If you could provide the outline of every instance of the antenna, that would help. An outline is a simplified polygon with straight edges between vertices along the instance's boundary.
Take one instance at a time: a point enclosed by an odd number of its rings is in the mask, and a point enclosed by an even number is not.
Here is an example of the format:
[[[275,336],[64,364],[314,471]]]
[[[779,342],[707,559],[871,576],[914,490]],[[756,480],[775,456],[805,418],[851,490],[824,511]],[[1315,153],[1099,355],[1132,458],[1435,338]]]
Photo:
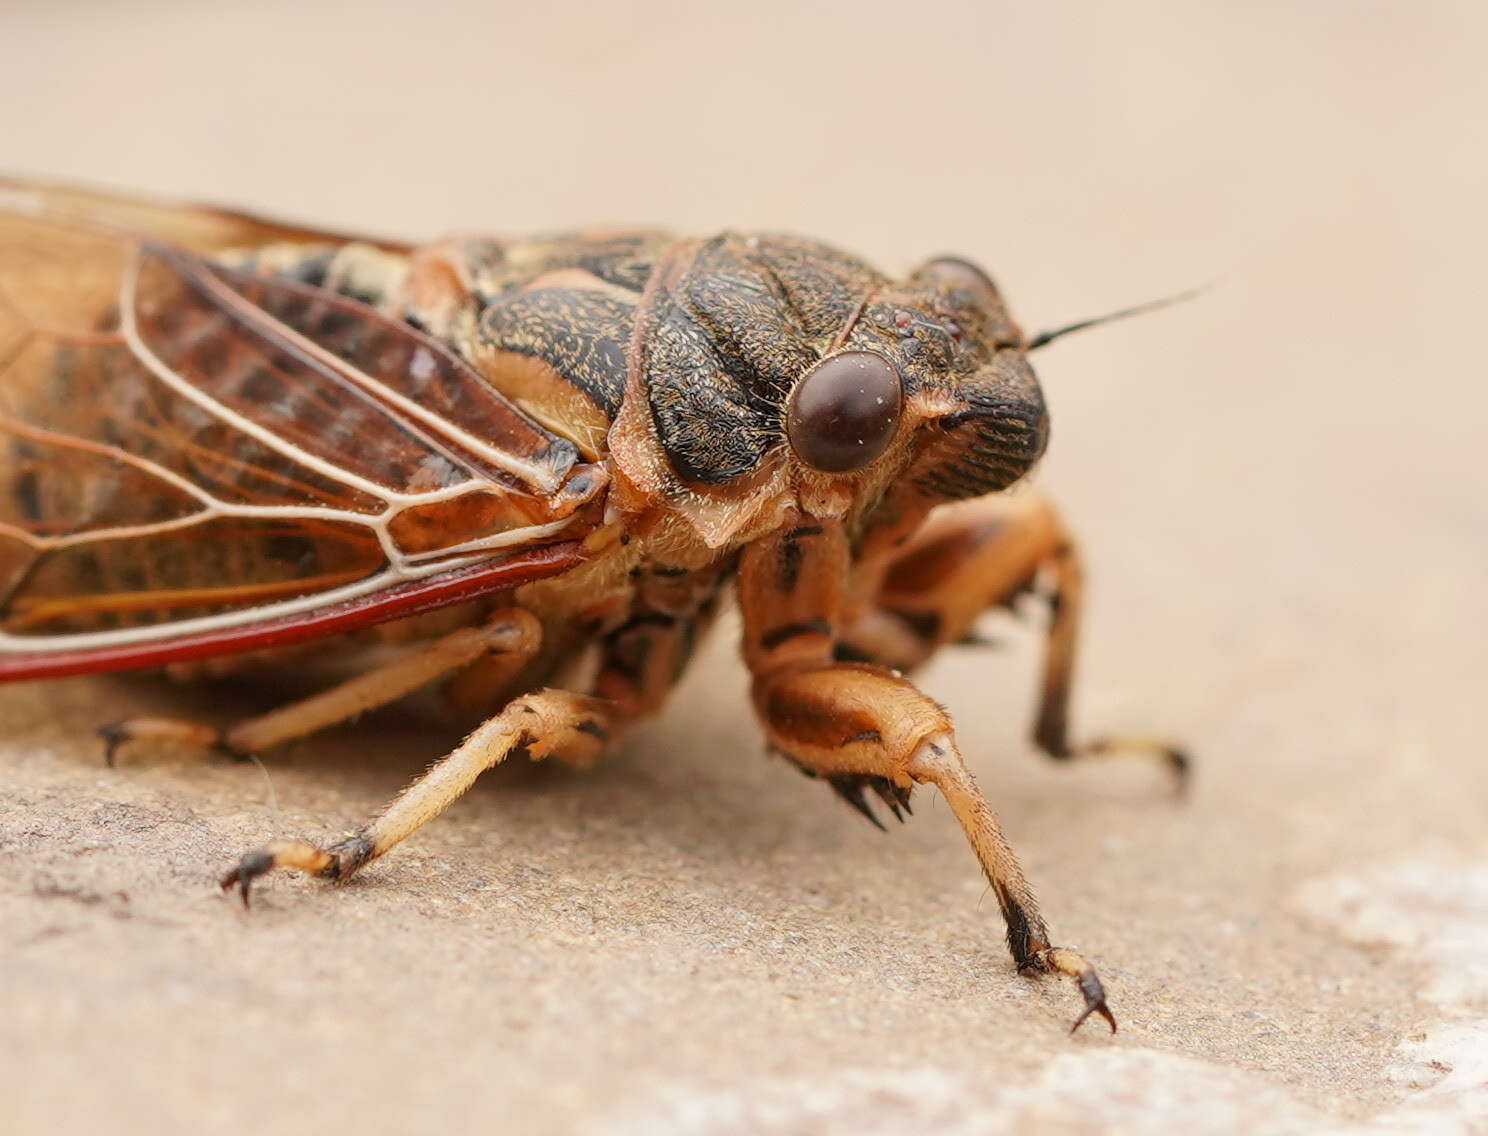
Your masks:
[[[1162,309],[1193,298],[1200,294],[1208,286],[1202,286],[1173,295],[1096,317],[1079,321],[1035,334],[1024,347],[1025,352],[1032,352],[1059,338],[1074,332]]]

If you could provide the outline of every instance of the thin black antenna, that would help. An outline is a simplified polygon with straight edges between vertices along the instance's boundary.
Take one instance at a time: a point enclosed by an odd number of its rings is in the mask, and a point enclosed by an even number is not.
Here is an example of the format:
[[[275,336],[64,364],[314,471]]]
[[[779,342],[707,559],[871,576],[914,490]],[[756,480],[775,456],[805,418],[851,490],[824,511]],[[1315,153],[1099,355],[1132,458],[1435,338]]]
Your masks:
[[[1193,298],[1203,291],[1205,287],[1198,287],[1183,292],[1097,317],[1076,322],[1034,335],[1024,348],[1024,352],[1031,352],[1067,334],[1168,307]]]

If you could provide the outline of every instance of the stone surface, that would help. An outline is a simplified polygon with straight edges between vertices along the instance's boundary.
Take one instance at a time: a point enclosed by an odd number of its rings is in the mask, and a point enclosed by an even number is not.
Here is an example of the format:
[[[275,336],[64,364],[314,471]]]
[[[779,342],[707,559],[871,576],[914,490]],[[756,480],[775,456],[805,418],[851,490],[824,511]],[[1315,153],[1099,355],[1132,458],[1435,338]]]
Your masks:
[[[239,683],[181,690],[144,678],[80,680],[0,690],[0,1131],[428,1131],[443,1123],[526,1133],[1484,1132],[1488,1007],[1488,768],[1481,751],[1488,470],[1480,437],[1488,402],[1479,337],[1488,163],[1480,150],[1488,19],[1480,5],[895,5],[579,8],[521,6],[58,4],[13,0],[0,15],[0,160],[14,169],[244,204],[344,227],[422,235],[449,229],[525,230],[609,220],[782,227],[827,236],[893,268],[950,249],[987,263],[1029,327],[1047,326],[1212,280],[1199,301],[1051,346],[1038,360],[1055,414],[1054,446],[1041,478],[1085,538],[1092,584],[1078,718],[1092,728],[1162,728],[1188,738],[1201,763],[1191,799],[1174,804],[1148,769],[1048,767],[1024,743],[1035,654],[1028,633],[1007,629],[1002,650],[950,655],[928,671],[1041,894],[1056,935],[1099,961],[1123,1032],[1066,1034],[1074,992],[1012,974],[992,904],[946,808],[929,803],[888,838],[759,750],[727,624],[666,715],[591,774],[513,767],[486,777],[448,816],[343,889],[275,879],[246,914],[212,886],[233,855],[274,833],[324,836],[352,827],[455,739],[448,725],[396,710],[240,767],[169,753],[104,770],[91,728],[129,713],[232,715],[273,704],[275,690]]]

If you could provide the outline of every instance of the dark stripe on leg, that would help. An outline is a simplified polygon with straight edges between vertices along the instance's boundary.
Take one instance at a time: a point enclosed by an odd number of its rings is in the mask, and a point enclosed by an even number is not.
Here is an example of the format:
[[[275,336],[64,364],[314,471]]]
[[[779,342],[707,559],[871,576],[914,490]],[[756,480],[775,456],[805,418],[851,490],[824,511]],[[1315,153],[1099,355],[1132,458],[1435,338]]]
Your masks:
[[[760,639],[761,646],[766,650],[772,650],[794,638],[805,635],[819,635],[830,636],[832,629],[827,620],[820,618],[781,625],[768,631]]]

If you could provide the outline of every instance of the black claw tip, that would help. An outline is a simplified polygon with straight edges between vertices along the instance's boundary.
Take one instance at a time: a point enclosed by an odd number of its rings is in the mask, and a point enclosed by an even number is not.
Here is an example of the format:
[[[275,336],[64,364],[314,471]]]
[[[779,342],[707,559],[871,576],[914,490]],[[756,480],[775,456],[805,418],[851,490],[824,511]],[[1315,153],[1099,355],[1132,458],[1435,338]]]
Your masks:
[[[1183,795],[1188,791],[1191,779],[1193,764],[1191,756],[1185,751],[1176,747],[1169,747],[1166,751],[1165,756],[1175,784],[1175,790],[1178,795]]]
[[[1085,1002],[1085,1008],[1070,1028],[1070,1034],[1074,1034],[1092,1013],[1100,1015],[1108,1024],[1113,1035],[1117,1032],[1117,1023],[1107,1004],[1103,986],[1095,972],[1091,970],[1079,976],[1078,983]]]
[[[230,890],[234,885],[238,886],[244,909],[251,908],[250,895],[252,881],[270,870],[273,866],[273,858],[271,854],[261,851],[244,855],[235,868],[230,871],[220,880],[219,885],[223,890]]]
[[[1069,1032],[1072,1036],[1092,1013],[1099,1014],[1109,1025],[1111,1034],[1117,1033],[1117,1026],[1115,1018],[1103,1001],[1098,1005],[1088,1006],[1077,1018],[1071,1027]]]
[[[97,733],[104,743],[104,760],[107,767],[114,768],[116,764],[116,756],[118,748],[128,737],[122,723],[111,723],[98,728]]]
[[[224,875],[219,881],[219,888],[224,891],[230,891],[235,885],[239,887],[244,908],[250,907],[249,894],[249,880],[242,874],[238,868],[234,868]]]

